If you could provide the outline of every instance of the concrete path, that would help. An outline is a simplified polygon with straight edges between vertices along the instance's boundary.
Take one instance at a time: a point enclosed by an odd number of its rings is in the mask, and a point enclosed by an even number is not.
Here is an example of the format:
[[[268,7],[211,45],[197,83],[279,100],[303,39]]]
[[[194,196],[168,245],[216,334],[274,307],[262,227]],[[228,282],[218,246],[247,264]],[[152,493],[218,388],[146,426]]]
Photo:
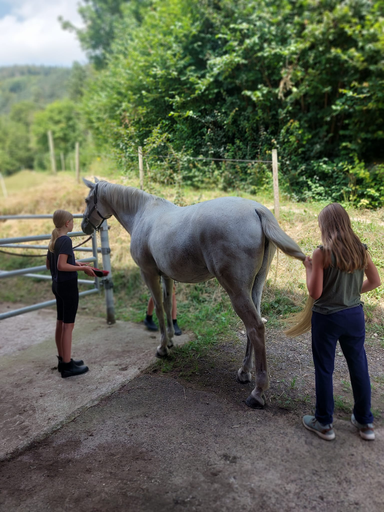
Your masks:
[[[123,322],[108,326],[104,319],[78,315],[74,332],[73,357],[83,359],[89,367],[89,373],[80,376],[63,379],[57,370],[56,350],[54,341],[55,313],[52,309],[33,312],[0,321],[0,460],[26,447],[35,441],[41,439],[115,391],[138,375],[141,370],[155,361],[156,348],[159,343],[159,334],[147,332],[143,325]],[[181,344],[190,340],[190,335],[184,334],[174,339],[175,344]],[[0,304],[0,312],[6,311],[8,305]]]

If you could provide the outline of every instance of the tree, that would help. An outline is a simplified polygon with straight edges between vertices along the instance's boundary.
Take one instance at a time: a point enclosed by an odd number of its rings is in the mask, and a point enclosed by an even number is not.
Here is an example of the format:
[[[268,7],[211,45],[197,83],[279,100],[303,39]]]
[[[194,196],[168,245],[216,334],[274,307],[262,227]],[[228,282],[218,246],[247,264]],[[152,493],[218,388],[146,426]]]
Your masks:
[[[32,125],[35,113],[40,109],[34,102],[27,100],[21,101],[12,105],[9,117],[12,121],[20,123],[24,125],[29,129]]]
[[[80,101],[84,93],[87,81],[89,79],[91,72],[89,66],[82,66],[79,62],[74,62],[72,66],[71,73],[68,82],[68,94],[70,99],[75,102]]]
[[[23,168],[32,168],[33,164],[33,156],[30,144],[30,136],[28,128],[25,124],[13,120],[5,116],[0,116],[0,172],[7,174],[11,174]]]
[[[111,46],[115,37],[116,26],[122,18],[125,6],[129,6],[129,15],[134,16],[136,21],[140,22],[142,17],[141,13],[143,9],[151,4],[151,0],[83,0],[84,4],[79,6],[78,11],[82,18],[85,26],[82,28],[75,27],[71,22],[60,17],[63,29],[74,32],[78,38],[82,47],[87,53],[90,60],[99,69],[104,67],[106,62],[107,57],[111,50]]]
[[[350,184],[355,183],[362,189],[370,182],[361,171],[360,162],[368,164],[384,157],[384,133],[382,129],[384,69],[382,65],[384,18],[384,2],[365,0],[276,0],[272,2],[265,0],[155,0],[139,24],[126,11],[121,21],[114,28],[115,39],[109,50],[108,63],[85,95],[85,109],[91,128],[101,141],[112,143],[119,153],[131,154],[137,145],[166,146],[183,153],[216,157],[253,158],[264,157],[272,147],[278,147],[285,188],[298,198],[316,198],[342,200],[350,198]],[[240,170],[237,177],[240,181],[244,177]]]
[[[55,147],[58,151],[66,153],[73,151],[76,142],[80,142],[83,138],[83,132],[81,122],[81,117],[75,103],[68,99],[63,99],[50,104],[42,111],[36,113],[32,127],[33,141],[33,145],[35,149],[44,153],[49,151],[47,135],[48,130],[52,131]]]

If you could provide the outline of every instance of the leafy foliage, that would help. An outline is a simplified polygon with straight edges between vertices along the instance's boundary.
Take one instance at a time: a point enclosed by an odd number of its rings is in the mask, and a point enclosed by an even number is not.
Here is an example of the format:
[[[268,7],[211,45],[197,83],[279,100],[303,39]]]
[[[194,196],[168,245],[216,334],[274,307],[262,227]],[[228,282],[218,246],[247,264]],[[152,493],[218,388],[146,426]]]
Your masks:
[[[154,2],[145,10],[139,23],[128,9],[114,27],[115,39],[111,47],[106,67],[97,77],[85,98],[85,109],[91,128],[102,143],[111,143],[123,159],[135,153],[138,145],[142,145],[152,155],[179,154],[179,164],[187,156],[270,160],[269,152],[274,146],[279,150],[281,174],[286,191],[298,199],[324,199],[354,201],[363,206],[377,206],[384,203],[384,196],[377,184],[382,172],[374,163],[382,160],[384,153],[382,121],[383,115],[383,53],[384,3],[367,0],[275,0],[238,0],[163,0]],[[202,181],[210,174],[211,168],[196,172]],[[240,169],[237,176],[244,181],[244,172]]]
[[[0,68],[0,109],[3,113],[0,117],[0,171],[7,175],[24,168],[45,168],[49,165],[47,131],[51,129],[54,135],[55,146],[58,151],[68,154],[74,151],[75,142],[80,142],[84,140],[84,129],[78,104],[81,98],[88,79],[91,74],[89,67],[74,63],[72,70],[67,69],[32,66],[17,66]]]
[[[0,115],[5,114],[9,114],[13,104],[23,101],[30,101],[34,103],[37,108],[43,107],[55,100],[65,96],[67,83],[71,73],[71,69],[42,66],[27,66],[20,66],[0,67]]]
[[[67,92],[69,97],[72,101],[79,102],[84,94],[84,91],[86,87],[87,81],[91,79],[92,73],[92,68],[88,65],[84,66],[78,63],[79,62],[74,62],[72,66],[71,73],[67,85]]]
[[[84,23],[84,27],[80,28],[73,25],[70,21],[60,18],[63,29],[75,32],[80,42],[82,47],[87,53],[89,58],[95,65],[99,69],[105,66],[107,57],[111,50],[111,44],[115,37],[116,26],[123,14],[124,8],[128,7],[131,16],[132,14],[139,23],[141,19],[141,10],[151,4],[151,0],[84,0],[83,4],[79,6],[78,11],[82,18]]]
[[[76,142],[80,140],[81,136],[78,112],[74,103],[67,99],[52,102],[45,110],[35,114],[33,127],[34,143],[37,148],[44,151],[48,151],[48,145],[47,134],[48,130],[52,131],[53,138],[55,142],[55,147],[60,151],[68,151],[69,147],[73,148]]]

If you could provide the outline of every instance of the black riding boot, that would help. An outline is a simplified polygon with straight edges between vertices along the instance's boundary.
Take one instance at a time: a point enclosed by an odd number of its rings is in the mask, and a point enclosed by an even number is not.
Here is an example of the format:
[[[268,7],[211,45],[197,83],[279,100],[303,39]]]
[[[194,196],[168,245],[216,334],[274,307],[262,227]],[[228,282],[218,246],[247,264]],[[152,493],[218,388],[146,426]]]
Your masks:
[[[173,326],[175,335],[178,336],[182,335],[182,331],[181,330],[177,323],[177,319],[174,319],[173,322]]]
[[[58,371],[60,372],[62,371],[62,367],[63,361],[62,363],[62,358],[61,356],[57,356],[58,360]],[[76,366],[80,366],[84,365],[84,361],[82,360],[75,360],[71,359],[71,361],[73,361]]]
[[[85,366],[77,366],[72,359],[69,363],[66,363],[62,362],[61,373],[62,378],[65,378],[82,374],[88,372],[88,367],[84,365]]]
[[[144,323],[149,331],[158,331],[158,326],[155,324],[151,315],[146,314],[146,319],[145,317]]]

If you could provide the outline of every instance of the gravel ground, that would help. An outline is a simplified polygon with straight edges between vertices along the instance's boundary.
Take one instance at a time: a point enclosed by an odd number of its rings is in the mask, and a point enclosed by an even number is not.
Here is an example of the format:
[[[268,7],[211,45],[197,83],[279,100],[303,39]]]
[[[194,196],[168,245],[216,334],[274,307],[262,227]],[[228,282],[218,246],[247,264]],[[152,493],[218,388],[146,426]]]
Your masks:
[[[373,442],[362,441],[350,421],[348,377],[343,357],[336,356],[335,393],[338,398],[335,419],[336,441],[325,442],[301,427],[301,415],[312,410],[314,402],[313,368],[308,335],[294,340],[285,338],[280,331],[268,328],[267,343],[271,387],[267,394],[267,408],[254,411],[243,404],[253,386],[237,384],[234,376],[244,353],[244,336],[240,331],[232,341],[213,347],[193,365],[183,367],[182,371],[164,374],[154,364],[141,375],[45,439],[0,465],[0,511],[36,512],[81,510],[85,512],[122,510],[127,511],[263,511],[323,510],[382,512],[382,476],[384,468],[384,431],[382,417],[376,420],[377,439]],[[368,339],[367,350],[373,384],[373,404],[377,417],[383,411],[382,354],[379,345]]]

